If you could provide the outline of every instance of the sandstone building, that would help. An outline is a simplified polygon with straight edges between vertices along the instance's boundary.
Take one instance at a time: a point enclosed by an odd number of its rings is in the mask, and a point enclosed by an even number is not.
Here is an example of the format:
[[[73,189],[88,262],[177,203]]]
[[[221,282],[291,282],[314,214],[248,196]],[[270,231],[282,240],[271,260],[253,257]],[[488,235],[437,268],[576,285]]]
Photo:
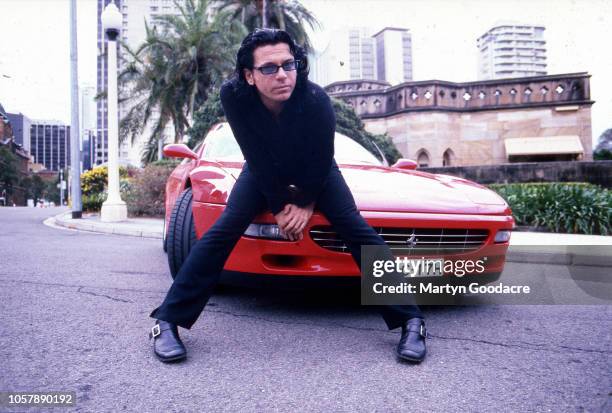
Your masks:
[[[388,133],[403,156],[417,161],[420,166],[446,166],[483,165],[513,162],[574,160],[592,160],[591,104],[588,73],[565,74],[491,80],[460,83],[434,80],[430,81],[405,82],[394,86],[378,81],[346,81],[332,83],[325,88],[328,93],[352,106],[364,122],[368,131],[378,134]]]

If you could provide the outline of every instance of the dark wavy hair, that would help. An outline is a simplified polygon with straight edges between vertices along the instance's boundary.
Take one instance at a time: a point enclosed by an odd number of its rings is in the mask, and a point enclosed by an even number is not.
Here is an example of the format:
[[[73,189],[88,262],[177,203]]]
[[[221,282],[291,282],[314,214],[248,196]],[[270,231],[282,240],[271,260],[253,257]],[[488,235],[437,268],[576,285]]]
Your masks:
[[[282,43],[287,44],[291,53],[295,59],[301,61],[297,70],[297,76],[295,89],[301,91],[305,88],[308,80],[309,69],[308,60],[304,48],[295,43],[289,34],[285,31],[277,29],[266,28],[264,29],[256,29],[244,38],[238,51],[237,56],[235,69],[232,78],[236,92],[241,95],[251,94],[257,87],[249,85],[244,74],[244,69],[253,70],[254,60],[254,51],[257,47]]]

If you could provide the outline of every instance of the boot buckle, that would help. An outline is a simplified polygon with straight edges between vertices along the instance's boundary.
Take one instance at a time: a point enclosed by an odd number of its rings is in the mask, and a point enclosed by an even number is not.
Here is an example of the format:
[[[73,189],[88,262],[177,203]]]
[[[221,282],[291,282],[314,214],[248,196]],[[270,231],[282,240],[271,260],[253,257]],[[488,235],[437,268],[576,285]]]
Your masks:
[[[149,338],[155,338],[161,334],[161,332],[159,324],[155,324],[152,328],[150,333],[149,334]]]

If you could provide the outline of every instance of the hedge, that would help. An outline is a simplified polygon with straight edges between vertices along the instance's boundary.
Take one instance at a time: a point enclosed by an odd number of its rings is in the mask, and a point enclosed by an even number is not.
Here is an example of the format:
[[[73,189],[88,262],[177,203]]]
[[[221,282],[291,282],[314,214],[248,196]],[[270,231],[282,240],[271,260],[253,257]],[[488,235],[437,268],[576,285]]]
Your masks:
[[[178,163],[173,160],[163,160],[148,164],[147,166],[140,171],[131,183],[130,190],[127,195],[126,200],[128,207],[128,211],[131,216],[142,216],[163,217],[165,209],[165,188],[168,178]]]
[[[488,186],[498,193],[507,201],[511,208],[517,225],[544,227],[554,232],[608,235],[612,234],[611,226],[612,222],[612,192],[596,185],[585,183],[519,183],[515,184],[492,184]]]

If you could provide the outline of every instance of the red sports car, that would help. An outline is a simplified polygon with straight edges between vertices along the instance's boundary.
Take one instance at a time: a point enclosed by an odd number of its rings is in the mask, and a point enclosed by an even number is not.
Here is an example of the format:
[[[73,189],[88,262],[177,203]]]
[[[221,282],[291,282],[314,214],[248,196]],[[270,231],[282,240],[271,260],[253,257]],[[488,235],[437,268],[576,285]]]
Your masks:
[[[415,162],[403,158],[392,166],[386,166],[356,141],[337,133],[335,137],[335,158],[364,218],[378,232],[397,255],[415,257],[424,254],[442,254],[453,259],[474,259],[486,255],[486,275],[492,276],[489,281],[496,279],[502,271],[514,221],[509,207],[503,199],[491,190],[465,179],[417,171]],[[191,247],[211,226],[224,210],[227,199],[244,163],[242,153],[227,122],[213,126],[201,145],[193,151],[183,144],[168,144],[164,149],[165,156],[186,158],[172,173],[166,187],[164,241],[173,278],[187,256]],[[336,276],[359,277],[360,273],[347,248],[323,215],[315,211],[301,241],[290,241],[281,237],[272,214],[267,212],[257,217],[239,240],[225,265],[225,270],[253,274],[307,276]]]

